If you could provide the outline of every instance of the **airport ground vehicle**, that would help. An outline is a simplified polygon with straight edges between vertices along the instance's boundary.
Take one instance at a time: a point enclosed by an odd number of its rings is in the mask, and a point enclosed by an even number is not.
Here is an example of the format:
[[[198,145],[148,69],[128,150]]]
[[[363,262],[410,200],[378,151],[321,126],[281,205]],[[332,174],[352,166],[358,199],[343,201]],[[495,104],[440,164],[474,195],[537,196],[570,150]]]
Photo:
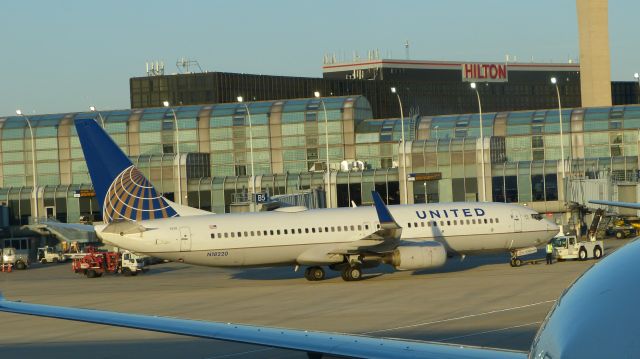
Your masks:
[[[64,262],[67,258],[60,252],[56,252],[53,247],[42,247],[38,249],[37,256],[37,260],[41,263],[45,264],[46,263],[53,263]]]
[[[120,273],[126,276],[132,276],[144,271],[144,263],[131,253],[126,251],[124,254],[117,252],[98,251],[95,247],[87,247],[87,253],[82,257],[73,260],[72,266],[73,272],[83,274],[89,278],[101,277],[104,273]]]
[[[604,253],[604,245],[603,241],[578,241],[575,236],[558,236],[551,240],[554,248],[554,252],[555,258],[559,260],[574,259],[585,260],[591,258],[600,259]]]
[[[28,267],[30,263],[28,257],[22,255],[18,253],[15,248],[8,247],[0,249],[0,264],[11,264],[15,268],[20,270],[25,269]]]

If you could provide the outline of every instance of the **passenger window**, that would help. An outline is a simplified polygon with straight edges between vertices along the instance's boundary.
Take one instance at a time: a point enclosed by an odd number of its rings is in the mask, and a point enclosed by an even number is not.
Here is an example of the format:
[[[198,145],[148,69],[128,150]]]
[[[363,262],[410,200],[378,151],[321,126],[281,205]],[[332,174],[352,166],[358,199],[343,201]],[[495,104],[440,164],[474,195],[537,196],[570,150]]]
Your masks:
[[[315,231],[315,227],[312,227],[312,233],[313,233],[317,232]]]
[[[408,228],[411,228],[411,223],[408,223]]]
[[[486,218],[484,220],[484,224],[487,224],[488,222]]]
[[[339,226],[337,226],[337,231],[340,232],[341,232],[341,227]]]
[[[348,226],[344,226],[344,228],[343,228],[345,232],[348,231]]]
[[[298,233],[301,234],[302,233],[302,229],[300,228],[298,228]]]
[[[476,224],[476,219],[472,219],[472,224]]]
[[[225,239],[226,238],[228,238],[228,234],[226,231],[224,234]]]
[[[350,228],[351,231],[354,231],[355,230],[355,226],[353,225],[351,225]]]
[[[309,228],[305,228],[305,233],[309,233]]]
[[[260,236],[261,235],[261,231],[256,231],[257,236]]]
[[[368,230],[369,229],[369,225],[367,224],[365,224],[365,230]]]
[[[245,238],[246,237],[248,237],[248,233],[246,230],[244,233]]]
[[[278,228],[278,230],[276,230],[276,234],[279,235],[281,234],[281,232]]]
[[[427,224],[428,227],[431,227],[432,225],[431,221],[428,221]]]
[[[444,226],[444,221],[440,221],[440,226]]]
[[[234,232],[229,233],[231,234],[231,238],[235,238],[235,236]]]
[[[251,231],[250,233],[253,238],[254,235],[254,231]]]
[[[284,233],[285,235],[288,234],[288,230],[286,229],[284,229]]]
[[[414,222],[414,227],[417,228],[418,226],[417,222]]]
[[[358,225],[357,228],[358,226],[358,231],[361,231],[362,229],[362,225]]]
[[[322,233],[322,227],[318,227],[318,232],[321,233]]]
[[[267,236],[268,235],[268,231],[266,230],[264,230],[263,233],[264,236]]]
[[[499,219],[497,217],[495,220],[495,223],[499,223]]]
[[[329,227],[324,227],[324,231],[327,232],[329,232]]]
[[[331,228],[331,232],[335,232],[335,228],[333,225]]]
[[[274,236],[272,235],[274,235],[274,231],[272,230],[270,230],[270,235]]]
[[[210,235],[212,239],[215,238],[215,233],[211,233],[211,235]]]
[[[222,238],[222,234],[220,233],[218,233],[218,238]]]
[[[491,223],[493,223],[493,218],[490,218],[489,221]]]
[[[421,222],[421,227],[425,227],[425,223],[423,222]]]
[[[457,220],[453,220],[453,225],[457,225]]]
[[[451,225],[451,221],[449,220],[447,220],[447,225],[450,226]]]
[[[237,232],[237,236],[240,238],[242,236],[242,232]]]

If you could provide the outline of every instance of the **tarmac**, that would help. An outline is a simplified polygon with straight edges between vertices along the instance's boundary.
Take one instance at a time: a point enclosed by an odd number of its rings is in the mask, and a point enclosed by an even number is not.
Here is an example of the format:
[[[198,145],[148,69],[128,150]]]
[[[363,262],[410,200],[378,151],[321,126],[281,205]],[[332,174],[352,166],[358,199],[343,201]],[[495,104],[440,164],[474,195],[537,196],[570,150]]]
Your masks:
[[[337,272],[328,272],[328,279],[320,282],[309,282],[303,278],[302,269],[295,273],[292,267],[231,269],[200,267],[177,263],[168,263],[150,266],[149,272],[135,277],[112,276],[90,279],[72,272],[70,263],[42,265],[37,263],[27,270],[0,274],[0,290],[8,299],[43,304],[90,308],[132,313],[301,329],[363,334],[376,336],[464,344],[527,351],[541,323],[556,300],[567,287],[596,261],[567,261],[545,266],[544,261],[515,268],[509,267],[507,254],[451,258],[443,268],[413,272],[395,272],[387,266],[365,270],[365,278],[358,282],[344,282]],[[234,343],[21,315],[0,313],[0,358],[61,357],[121,358],[137,357],[170,358],[307,358],[305,353]],[[605,245],[607,253],[625,244],[628,240],[607,239]]]

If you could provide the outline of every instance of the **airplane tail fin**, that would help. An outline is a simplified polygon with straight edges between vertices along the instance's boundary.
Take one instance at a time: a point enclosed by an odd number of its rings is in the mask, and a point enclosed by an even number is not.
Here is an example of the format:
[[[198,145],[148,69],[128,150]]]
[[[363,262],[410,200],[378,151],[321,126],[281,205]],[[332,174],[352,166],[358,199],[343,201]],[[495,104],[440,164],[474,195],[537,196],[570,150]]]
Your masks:
[[[145,177],[135,166],[103,129],[92,119],[77,119],[75,124],[87,165],[97,198],[102,208],[104,222],[108,223],[121,219],[133,221],[174,217],[179,215],[175,209],[165,200]]]

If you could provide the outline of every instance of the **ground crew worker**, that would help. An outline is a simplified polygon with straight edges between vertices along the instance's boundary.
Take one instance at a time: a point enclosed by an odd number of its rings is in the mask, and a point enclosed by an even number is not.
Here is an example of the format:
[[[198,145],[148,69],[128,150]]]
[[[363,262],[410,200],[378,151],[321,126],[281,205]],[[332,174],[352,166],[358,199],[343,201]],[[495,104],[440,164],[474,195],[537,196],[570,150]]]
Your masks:
[[[553,252],[553,246],[551,242],[549,242],[546,246],[546,264],[553,264],[553,260],[552,256]]]

